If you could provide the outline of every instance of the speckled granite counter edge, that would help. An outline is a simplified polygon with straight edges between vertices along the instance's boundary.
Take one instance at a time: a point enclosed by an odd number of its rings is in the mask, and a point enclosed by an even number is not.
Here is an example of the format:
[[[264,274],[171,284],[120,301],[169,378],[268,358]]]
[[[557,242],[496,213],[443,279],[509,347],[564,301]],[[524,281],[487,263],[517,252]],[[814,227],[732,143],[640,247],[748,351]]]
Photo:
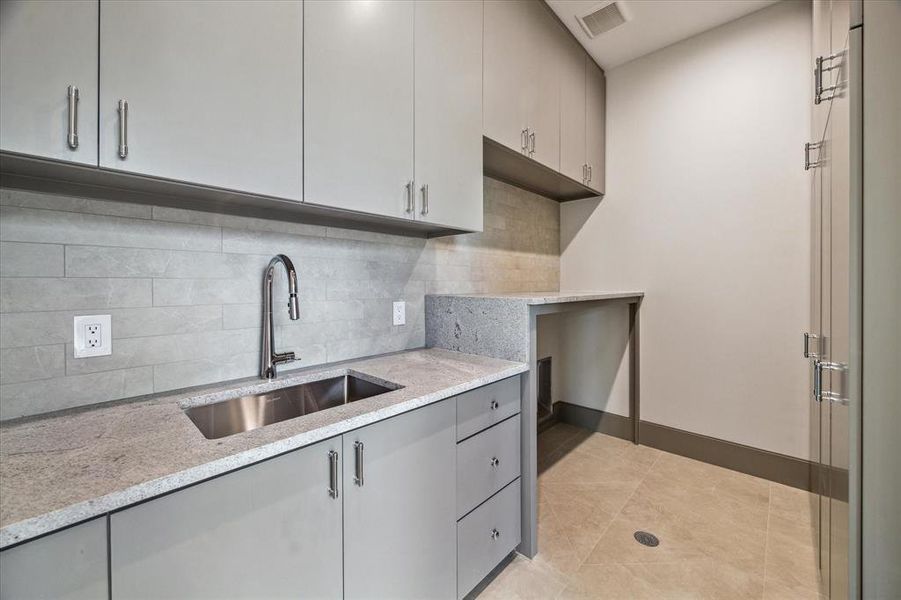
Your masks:
[[[350,418],[290,437],[266,444],[159,478],[141,483],[106,495],[8,525],[0,529],[0,550],[73,525],[96,518],[126,507],[238,469],[392,417],[528,371],[528,365],[520,364],[447,388]],[[381,381],[377,377],[348,368],[338,368],[312,373],[276,382],[266,382],[199,395],[184,394],[185,398],[180,404],[184,407],[213,402],[243,393],[254,393],[320,379],[348,374],[359,375],[374,381]]]

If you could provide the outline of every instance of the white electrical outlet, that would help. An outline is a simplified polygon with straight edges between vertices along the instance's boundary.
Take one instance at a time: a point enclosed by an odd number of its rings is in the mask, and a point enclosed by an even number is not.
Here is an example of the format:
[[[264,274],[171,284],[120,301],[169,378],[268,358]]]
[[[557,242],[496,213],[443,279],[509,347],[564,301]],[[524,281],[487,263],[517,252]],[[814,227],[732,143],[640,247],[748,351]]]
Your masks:
[[[78,358],[111,355],[112,351],[111,320],[111,315],[95,315],[91,316],[75,316],[73,336],[74,344],[74,357]]]
[[[393,303],[393,325],[397,326],[400,325],[405,325],[405,301],[398,301]]]

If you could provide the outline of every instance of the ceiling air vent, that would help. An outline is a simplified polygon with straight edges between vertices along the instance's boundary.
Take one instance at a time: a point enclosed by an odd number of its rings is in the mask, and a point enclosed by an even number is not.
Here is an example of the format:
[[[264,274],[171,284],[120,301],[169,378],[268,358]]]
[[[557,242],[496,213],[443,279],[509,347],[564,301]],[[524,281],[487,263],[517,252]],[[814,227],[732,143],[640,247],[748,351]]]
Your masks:
[[[593,38],[614,28],[625,23],[627,19],[621,10],[618,2],[613,2],[580,17],[576,17],[579,23],[582,27],[589,38]]]

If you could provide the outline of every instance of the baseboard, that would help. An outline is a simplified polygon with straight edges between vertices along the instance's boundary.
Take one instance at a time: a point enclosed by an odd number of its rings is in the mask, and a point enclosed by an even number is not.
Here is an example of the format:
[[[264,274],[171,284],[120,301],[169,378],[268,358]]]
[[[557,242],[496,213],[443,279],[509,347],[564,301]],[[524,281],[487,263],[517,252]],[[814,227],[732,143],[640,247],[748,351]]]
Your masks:
[[[558,421],[627,440],[632,441],[633,431],[632,418],[565,402],[559,401],[554,404],[554,412]]]
[[[811,473],[815,466],[810,461],[703,435],[645,421],[640,422],[640,442],[645,445],[673,453],[804,490],[813,491]]]
[[[820,490],[838,500],[848,501],[848,472],[842,469],[824,468],[810,461],[642,420],[640,424],[640,443],[658,449],[815,493]],[[556,402],[553,408],[558,421],[623,439],[632,441],[632,418],[564,402]]]

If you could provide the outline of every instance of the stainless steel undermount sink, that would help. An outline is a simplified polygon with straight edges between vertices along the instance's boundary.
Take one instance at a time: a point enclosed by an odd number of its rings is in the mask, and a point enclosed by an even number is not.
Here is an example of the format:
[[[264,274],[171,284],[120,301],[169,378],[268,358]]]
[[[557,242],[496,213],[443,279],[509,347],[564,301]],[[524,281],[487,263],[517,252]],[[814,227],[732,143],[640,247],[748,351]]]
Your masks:
[[[344,376],[326,379],[283,388],[259,394],[243,396],[219,402],[195,406],[184,410],[187,415],[207,439],[216,439],[305,415],[399,389],[401,386],[387,387],[350,375]]]

